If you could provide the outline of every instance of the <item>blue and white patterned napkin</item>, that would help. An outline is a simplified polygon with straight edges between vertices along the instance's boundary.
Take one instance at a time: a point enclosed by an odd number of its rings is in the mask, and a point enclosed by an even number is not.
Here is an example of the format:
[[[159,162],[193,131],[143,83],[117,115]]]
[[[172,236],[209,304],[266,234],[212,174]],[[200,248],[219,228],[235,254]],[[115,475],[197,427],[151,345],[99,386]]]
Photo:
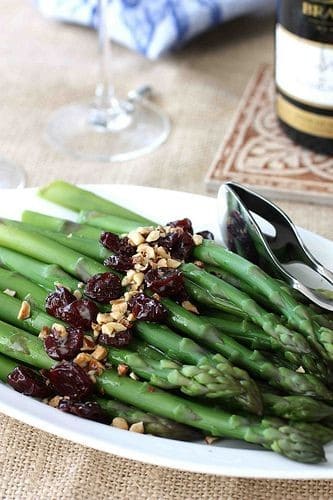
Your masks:
[[[111,39],[140,52],[149,58],[154,59],[171,50],[179,47],[195,36],[223,22],[244,14],[266,12],[273,9],[275,0],[110,0],[108,11],[111,27]],[[92,27],[96,25],[97,0],[36,0],[43,14],[63,21],[76,23]]]

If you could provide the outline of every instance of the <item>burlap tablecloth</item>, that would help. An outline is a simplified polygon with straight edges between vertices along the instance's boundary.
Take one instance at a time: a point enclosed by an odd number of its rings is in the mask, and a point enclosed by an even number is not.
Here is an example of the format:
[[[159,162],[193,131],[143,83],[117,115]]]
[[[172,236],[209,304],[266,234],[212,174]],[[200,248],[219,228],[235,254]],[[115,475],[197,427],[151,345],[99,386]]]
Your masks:
[[[203,179],[248,79],[259,63],[272,61],[272,19],[257,21],[246,19],[239,20],[193,42],[184,50],[159,62],[152,63],[117,46],[114,51],[114,79],[117,87],[124,96],[130,88],[147,82],[153,85],[158,93],[157,99],[173,119],[173,130],[168,142],[153,154],[131,162],[113,165],[76,162],[55,153],[42,139],[49,114],[60,106],[73,101],[82,100],[91,94],[95,80],[96,38],[91,31],[77,27],[61,25],[42,19],[30,3],[17,0],[2,0],[0,6],[1,31],[0,36],[0,153],[25,167],[29,186],[42,184],[58,176],[73,182],[141,184],[204,193]],[[274,481],[228,478],[180,472],[130,461],[82,447],[44,433],[0,415],[0,497],[4,499],[69,499],[84,498],[216,499],[331,498],[333,494],[333,481]],[[333,208],[298,205],[291,202],[280,203],[299,224],[333,239]]]

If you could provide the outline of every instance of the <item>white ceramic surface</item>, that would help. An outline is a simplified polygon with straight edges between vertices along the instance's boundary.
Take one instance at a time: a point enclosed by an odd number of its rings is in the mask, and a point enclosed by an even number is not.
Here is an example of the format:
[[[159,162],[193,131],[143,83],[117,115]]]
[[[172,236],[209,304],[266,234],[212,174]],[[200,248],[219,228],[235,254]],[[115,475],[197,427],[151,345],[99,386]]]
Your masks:
[[[298,464],[271,452],[252,447],[246,444],[229,440],[222,440],[216,445],[209,446],[202,443],[187,443],[127,432],[65,414],[39,402],[17,393],[0,382],[0,411],[32,426],[83,445],[124,457],[149,463],[188,471],[240,477],[294,479],[333,479],[333,445],[326,446],[327,463],[315,466]],[[218,234],[215,199],[191,194],[144,187],[117,185],[98,186],[88,185],[87,188],[141,213],[146,216],[164,223],[187,216],[192,219],[196,230],[209,229]],[[0,217],[20,218],[22,209],[29,209],[73,219],[76,215],[38,198],[34,189],[16,190],[0,190]],[[328,268],[332,266],[333,243],[307,231],[301,231],[308,246]]]

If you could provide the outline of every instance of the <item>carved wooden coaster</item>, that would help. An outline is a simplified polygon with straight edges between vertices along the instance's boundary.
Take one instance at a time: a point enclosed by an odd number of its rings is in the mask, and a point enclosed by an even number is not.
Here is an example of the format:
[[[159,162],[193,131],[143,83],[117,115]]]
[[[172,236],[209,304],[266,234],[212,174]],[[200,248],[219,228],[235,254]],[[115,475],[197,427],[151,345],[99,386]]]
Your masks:
[[[205,180],[208,190],[216,192],[221,184],[226,181],[231,180],[244,184],[265,195],[277,199],[287,199],[320,203],[333,204],[333,156],[321,155],[310,151],[296,144],[287,137],[279,126],[276,116],[274,106],[275,97],[273,71],[271,66],[263,65],[249,83],[242,98],[234,120],[209,171]]]

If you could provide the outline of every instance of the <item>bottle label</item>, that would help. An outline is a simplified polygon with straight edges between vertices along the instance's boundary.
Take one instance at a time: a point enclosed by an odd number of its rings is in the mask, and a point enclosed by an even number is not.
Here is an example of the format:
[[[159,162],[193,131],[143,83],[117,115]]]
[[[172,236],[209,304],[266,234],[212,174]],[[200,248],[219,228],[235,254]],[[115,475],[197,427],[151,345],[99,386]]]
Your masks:
[[[276,31],[276,82],[278,87],[288,96],[293,98],[297,101],[311,106],[329,109],[333,109],[333,45],[322,43],[299,37],[287,30],[279,24],[277,24]]]
[[[310,135],[328,139],[333,139],[333,117],[318,114],[304,110],[294,105],[288,101],[282,96],[278,94],[276,102],[276,110],[278,115],[286,124],[299,131]]]

